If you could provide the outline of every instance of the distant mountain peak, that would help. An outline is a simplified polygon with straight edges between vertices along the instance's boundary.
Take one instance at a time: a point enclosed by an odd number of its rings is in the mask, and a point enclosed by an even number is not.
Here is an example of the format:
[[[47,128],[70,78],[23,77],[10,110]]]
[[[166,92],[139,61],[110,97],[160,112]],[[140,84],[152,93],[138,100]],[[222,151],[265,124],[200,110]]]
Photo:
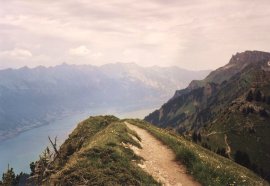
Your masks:
[[[24,66],[19,69],[21,70],[29,70],[29,67],[28,66]]]
[[[270,60],[270,53],[261,51],[244,51],[246,52],[237,53],[234,55],[232,57],[229,62],[229,64],[235,64],[252,63],[262,61]]]

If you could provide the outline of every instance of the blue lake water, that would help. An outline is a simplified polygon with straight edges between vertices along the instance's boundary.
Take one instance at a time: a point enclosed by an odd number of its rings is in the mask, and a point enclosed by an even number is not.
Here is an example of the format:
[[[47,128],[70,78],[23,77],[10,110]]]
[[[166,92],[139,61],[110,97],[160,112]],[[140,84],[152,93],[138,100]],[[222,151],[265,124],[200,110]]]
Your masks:
[[[146,109],[144,110],[138,110],[130,112],[121,112],[121,113],[114,111],[104,111],[88,112],[76,114],[62,118],[53,122],[48,125],[41,126],[22,133],[10,139],[0,142],[0,175],[8,168],[8,164],[13,167],[16,173],[22,172],[30,172],[29,164],[34,161],[38,159],[39,155],[49,144],[48,135],[53,139],[57,135],[58,143],[56,144],[62,144],[67,137],[77,125],[79,122],[87,118],[91,115],[106,114],[113,114],[120,118],[142,118],[154,109]]]

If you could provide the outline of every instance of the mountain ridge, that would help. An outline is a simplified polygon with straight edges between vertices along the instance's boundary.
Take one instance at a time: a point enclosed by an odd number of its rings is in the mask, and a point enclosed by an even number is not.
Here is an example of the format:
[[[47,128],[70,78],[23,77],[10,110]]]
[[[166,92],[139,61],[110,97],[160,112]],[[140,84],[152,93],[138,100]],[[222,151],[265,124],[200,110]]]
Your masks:
[[[270,53],[255,51],[248,51],[234,55],[228,64],[212,72],[203,81],[194,81],[185,89],[177,91],[173,97],[159,109],[145,117],[145,120],[162,127],[170,127],[179,132],[197,140],[198,134],[200,137],[200,144],[216,152],[235,160],[266,178],[269,179],[270,173],[269,145],[266,131],[270,132],[270,109],[269,105],[270,95],[270,67],[269,63],[270,59]],[[246,156],[246,162],[242,162],[241,158],[238,158],[239,154]],[[254,152],[260,152],[257,156]],[[231,146],[228,147],[228,141]],[[247,145],[244,141],[248,141]]]
[[[231,58],[227,64],[222,67],[218,68],[210,73],[205,79],[200,81],[196,80],[192,80],[188,87],[186,89],[178,90],[175,92],[175,96],[181,94],[181,91],[186,90],[191,90],[199,87],[205,85],[205,83],[210,82],[219,83],[219,84],[228,79],[240,71],[245,67],[250,64],[256,62],[268,60],[270,59],[270,53],[259,51],[254,50],[254,51],[247,50],[247,51],[239,53],[237,53],[231,57]],[[218,77],[215,76],[220,76]]]
[[[162,100],[166,100],[173,92],[175,88],[185,86],[190,79],[196,77],[201,78],[205,76],[207,72],[196,73],[186,76],[187,72],[182,72],[181,69],[165,69],[161,68],[157,71],[150,68],[145,68],[138,66],[135,68],[125,64],[120,65],[114,64],[110,67],[99,67],[91,65],[73,65],[63,64],[52,67],[43,67],[41,66],[33,68],[23,67],[19,69],[12,69],[0,70],[0,141],[7,138],[34,127],[49,123],[54,119],[60,118],[64,114],[81,112],[105,108],[108,109],[117,109],[128,110],[153,107],[159,104]],[[170,73],[170,77],[165,75]],[[184,75],[187,79],[183,79]]]
[[[125,119],[121,120],[113,116],[92,116],[79,123],[75,130],[70,134],[68,139],[63,143],[58,151],[53,152],[47,148],[36,162],[31,164],[33,165],[31,176],[28,180],[30,184],[41,185],[162,185],[168,183],[174,185],[176,180],[177,184],[192,183],[198,185],[225,185],[229,184],[252,185],[269,185],[266,181],[256,175],[249,170],[229,160],[203,148],[196,144],[179,136],[172,132],[155,127],[144,121],[136,119]],[[168,172],[160,170],[164,165],[158,164],[164,159],[160,156],[152,160],[143,159],[136,151],[140,151],[144,149],[151,152],[154,157],[158,152],[158,147],[152,151],[150,147],[145,144],[153,142],[152,140],[166,152],[171,154],[170,160],[171,166],[179,167],[178,163],[186,168],[182,168],[183,172],[175,173],[176,175],[166,175]],[[145,161],[149,161],[150,165],[156,161],[157,170],[153,172],[147,170]],[[177,180],[174,179],[170,177],[178,177]],[[184,174],[183,178],[180,174]],[[197,181],[193,181],[192,177]]]

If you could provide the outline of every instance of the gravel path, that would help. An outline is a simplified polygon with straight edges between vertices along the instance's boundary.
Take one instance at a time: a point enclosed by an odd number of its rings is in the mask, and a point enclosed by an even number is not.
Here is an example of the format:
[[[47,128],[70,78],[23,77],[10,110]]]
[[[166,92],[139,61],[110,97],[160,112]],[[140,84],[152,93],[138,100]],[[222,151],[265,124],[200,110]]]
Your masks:
[[[191,176],[186,174],[186,170],[184,166],[179,164],[175,160],[175,155],[172,150],[162,143],[147,131],[143,129],[125,122],[126,125],[131,129],[137,132],[137,133],[141,138],[141,142],[142,149],[137,148],[133,146],[132,148],[137,155],[141,156],[145,160],[143,164],[138,165],[151,175],[158,181],[167,186],[171,185],[176,186],[199,186],[200,184],[194,180]]]

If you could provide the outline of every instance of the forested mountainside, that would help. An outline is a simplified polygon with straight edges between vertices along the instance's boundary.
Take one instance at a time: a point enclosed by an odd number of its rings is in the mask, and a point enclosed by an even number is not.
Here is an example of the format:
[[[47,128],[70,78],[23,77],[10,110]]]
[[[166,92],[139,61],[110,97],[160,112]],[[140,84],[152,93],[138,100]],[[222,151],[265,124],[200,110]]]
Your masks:
[[[251,169],[269,180],[270,178],[270,142],[269,138],[270,130],[270,53],[255,51],[247,51],[233,56],[228,64],[212,72],[203,81],[192,81],[188,87],[184,89],[176,91],[175,95],[159,109],[148,115],[145,120],[162,127],[172,128],[181,133],[191,137],[197,142],[204,146],[245,166]]]
[[[192,72],[178,68],[171,68],[153,67],[145,68],[132,63],[129,64],[119,63],[109,64],[98,67],[89,65],[69,65],[65,64],[53,67],[38,67],[31,69],[26,67],[18,69],[12,69],[0,70],[0,141],[6,138],[25,130],[48,123],[60,117],[64,114],[71,114],[75,112],[103,109],[132,109],[148,107],[152,107],[158,104],[163,100],[168,98],[173,92],[175,88],[186,86],[190,80],[194,78],[201,79],[207,75],[207,71]]]

